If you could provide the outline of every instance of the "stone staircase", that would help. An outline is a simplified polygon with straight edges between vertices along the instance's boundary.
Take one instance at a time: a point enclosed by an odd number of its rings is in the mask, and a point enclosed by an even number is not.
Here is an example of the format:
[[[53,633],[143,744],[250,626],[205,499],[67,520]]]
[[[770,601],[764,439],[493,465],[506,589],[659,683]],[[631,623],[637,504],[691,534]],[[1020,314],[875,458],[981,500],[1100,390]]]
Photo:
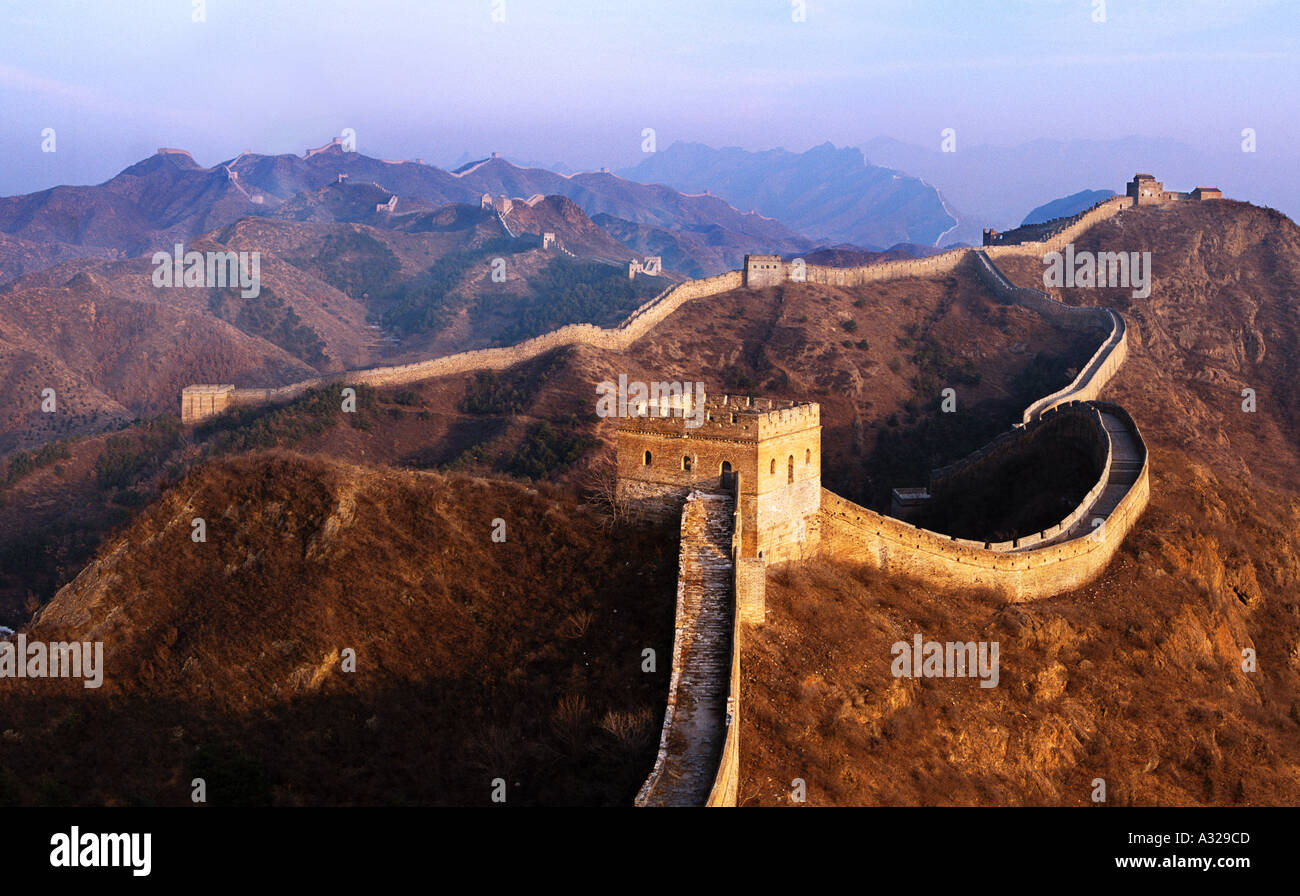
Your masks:
[[[656,764],[635,802],[641,806],[704,806],[716,777],[727,728],[727,706],[733,634],[733,563],[730,557],[735,499],[730,495],[692,492],[683,510],[682,532],[673,674],[660,749]]]
[[[1056,537],[1034,546],[1039,547],[1060,543],[1092,535],[1095,530],[1094,521],[1098,519],[1107,520],[1140,477],[1143,464],[1142,451],[1138,445],[1133,432],[1123,420],[1111,413],[1102,410],[1101,417],[1102,423],[1111,441],[1111,466],[1107,483],[1092,504],[1073,526]]]
[[[1089,515],[1089,520],[1095,517],[1107,518],[1136,481],[1141,472],[1143,460],[1142,454],[1130,429],[1122,420],[1110,413],[1102,412],[1103,425],[1110,437],[1112,445],[1112,458],[1110,474],[1107,485],[1098,499]]]

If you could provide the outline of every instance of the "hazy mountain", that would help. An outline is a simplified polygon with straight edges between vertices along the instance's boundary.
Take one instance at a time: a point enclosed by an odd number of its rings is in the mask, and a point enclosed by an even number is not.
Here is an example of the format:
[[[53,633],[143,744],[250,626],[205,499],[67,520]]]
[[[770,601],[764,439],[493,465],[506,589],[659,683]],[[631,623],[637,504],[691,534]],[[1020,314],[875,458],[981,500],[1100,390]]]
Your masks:
[[[734,147],[715,149],[700,143],[677,142],[622,173],[627,177],[647,183],[662,183],[690,193],[710,192],[739,207],[776,218],[815,241],[850,242],[865,248],[881,249],[903,241],[935,245],[949,237],[959,221],[933,187],[916,178],[891,169],[869,165],[856,147],[835,148],[830,142],[798,154],[781,149],[753,152]]]
[[[201,233],[262,209],[225,167],[204,168],[181,150],[164,150],[130,167],[98,186],[59,186],[32,194],[0,198],[0,232],[40,243],[106,247],[137,254],[167,246],[171,241]]]
[[[515,202],[504,216],[476,204],[454,204],[430,211],[376,212],[373,200],[386,194],[375,186],[343,182],[293,197],[270,216],[251,216],[186,240],[187,250],[259,252],[260,295],[246,298],[236,289],[155,287],[152,261],[146,255],[117,260],[78,258],[20,276],[0,289],[0,372],[26,395],[53,387],[70,415],[41,414],[38,403],[15,402],[0,412],[0,453],[37,446],[53,438],[91,433],[125,420],[175,410],[180,389],[193,381],[272,386],[335,370],[429,357],[523,339],[576,321],[612,326],[671,281],[657,277],[627,278],[625,263],[637,254],[594,224],[574,202],[560,195]],[[494,258],[506,261],[502,283],[490,277]],[[542,233],[555,233],[558,246],[542,248]]]
[[[1042,223],[1056,218],[1071,216],[1083,211],[1103,200],[1116,195],[1112,190],[1084,190],[1046,203],[1032,210],[1021,222],[1021,226]]]
[[[942,153],[937,146],[923,147],[886,137],[876,138],[861,146],[872,163],[904,169],[934,184],[955,206],[1001,230],[1013,228],[1032,209],[1052,199],[1074,193],[1082,187],[1107,188],[1123,193],[1124,184],[1137,172],[1151,172],[1171,189],[1188,190],[1200,185],[1220,187],[1228,197],[1279,209],[1293,218],[1300,217],[1300,179],[1296,173],[1293,152],[1268,150],[1267,143],[1256,153],[1242,153],[1231,134],[1219,141],[1220,150],[1192,146],[1172,140],[1131,136],[1114,140],[1038,140],[1011,147],[957,144],[957,152]]]
[[[162,150],[97,186],[60,186],[37,193],[0,199],[0,236],[11,236],[0,253],[0,282],[38,267],[35,256],[56,260],[88,253],[59,247],[96,247],[129,256],[150,253],[246,217],[275,217],[304,222],[348,222],[382,227],[413,226],[411,218],[398,218],[378,206],[397,196],[393,213],[432,212],[454,204],[478,206],[484,193],[497,197],[565,196],[587,215],[605,214],[632,224],[685,234],[675,255],[690,273],[713,274],[737,265],[744,252],[798,253],[814,247],[812,242],[769,216],[742,212],[714,195],[687,195],[667,186],[638,183],[603,171],[565,175],[539,168],[520,167],[498,157],[474,161],[451,172],[417,162],[380,160],[345,150],[337,140],[304,154],[259,155],[250,151],[206,169],[181,150]],[[618,240],[587,233],[594,257],[619,261],[644,252],[644,245],[621,250],[612,244]],[[33,252],[20,252],[24,240]]]

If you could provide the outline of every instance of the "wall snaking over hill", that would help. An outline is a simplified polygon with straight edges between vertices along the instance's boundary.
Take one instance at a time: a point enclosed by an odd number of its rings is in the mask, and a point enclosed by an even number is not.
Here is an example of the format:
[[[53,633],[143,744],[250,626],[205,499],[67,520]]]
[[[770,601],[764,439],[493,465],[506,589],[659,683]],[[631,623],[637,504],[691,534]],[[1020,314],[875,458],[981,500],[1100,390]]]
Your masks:
[[[742,623],[763,623],[765,616],[765,562],[759,558],[742,556],[742,516],[738,507],[733,517],[734,525],[732,540],[734,612],[732,654],[728,686],[727,713],[727,731],[714,783],[705,805],[709,807],[736,807],[739,801],[740,729],[742,686],[741,669]],[[734,490],[738,497],[742,490],[738,475]]]
[[[1015,287],[990,260],[985,252],[973,252],[979,274],[992,291],[1006,302],[1029,308],[1066,329],[1085,329],[1096,327],[1107,332],[1107,337],[1071,383],[1059,390],[1032,403],[1024,412],[1023,422],[1027,423],[1040,417],[1052,408],[1069,401],[1094,400],[1127,358],[1127,326],[1122,316],[1112,309],[1086,306],[1070,306],[1054,300],[1047,294],[1039,290]]]
[[[671,287],[636,310],[617,327],[608,329],[589,324],[572,324],[508,347],[478,349],[409,364],[350,371],[311,379],[272,389],[237,388],[230,396],[229,404],[254,404],[292,400],[313,388],[338,383],[384,386],[412,383],[439,377],[485,370],[503,370],[557,348],[579,344],[615,351],[623,350],[642,337],[686,302],[740,288],[741,272],[734,271],[713,277],[690,281]],[[182,422],[189,423],[211,416],[211,412],[195,410],[182,398]]]
[[[251,404],[292,400],[313,388],[336,383],[364,384],[377,386],[398,385],[481,370],[501,370],[561,347],[579,344],[616,351],[624,350],[687,302],[740,288],[744,278],[739,270],[678,284],[645,303],[615,328],[606,329],[589,324],[572,324],[509,347],[479,349],[414,363],[337,373],[271,389],[236,389],[229,397],[229,404]],[[1051,239],[1041,242],[986,247],[981,254],[960,248],[919,259],[908,259],[844,268],[805,265],[804,277],[807,282],[838,286],[852,286],[904,277],[930,277],[951,274],[971,253],[994,257],[1029,256],[1059,249],[1093,224],[1119,213],[1133,202],[1127,197],[1114,197],[1079,215]],[[182,422],[193,423],[215,412],[182,400]],[[794,265],[785,263],[787,277]],[[1052,302],[1057,309],[1068,307]]]
[[[1054,540],[1045,532],[1017,542],[990,544],[970,541],[920,529],[902,521],[860,507],[824,490],[821,540],[823,556],[867,564],[924,581],[939,588],[988,587],[1014,602],[1033,600],[1086,584],[1102,572],[1144,509],[1149,497],[1149,468],[1144,454],[1139,471],[1117,506],[1100,519],[1103,523],[1094,527],[1084,504],[1065,540]],[[1090,496],[1103,492],[1110,485],[1105,478]]]
[[[733,715],[739,677],[739,656],[734,639],[736,622],[733,597],[735,566],[731,555],[735,538],[736,501],[733,495],[692,491],[684,502],[681,515],[679,569],[671,682],[658,755],[653,769],[635,799],[636,806],[674,806],[707,804],[719,786],[721,760],[730,752],[738,757],[737,733]],[[721,670],[730,667],[731,675],[724,678]]]
[[[991,288],[1006,301],[1038,310],[1066,327],[1106,326],[1109,335],[1071,384],[1031,404],[1024,413],[1022,424],[968,457],[933,473],[940,483],[980,465],[996,461],[1015,441],[1060,414],[1082,415],[1092,432],[1087,439],[1101,470],[1097,482],[1068,516],[1046,530],[1008,542],[982,543],[936,533],[861,507],[823,489],[820,551],[826,556],[867,563],[945,587],[988,587],[1015,601],[1032,600],[1087,583],[1103,570],[1146,505],[1149,495],[1148,453],[1136,424],[1124,409],[1094,400],[1127,356],[1127,328],[1122,316],[1111,309],[1067,307],[1041,291],[1014,287],[983,252],[973,252],[978,271]],[[1092,212],[1113,214],[1126,204],[1110,200]]]
[[[1085,403],[1073,403],[1055,408],[1031,423],[1008,431],[965,458],[931,472],[929,490],[933,499],[942,499],[945,494],[958,493],[972,479],[978,480],[990,475],[1014,459],[1032,451],[1046,439],[1070,442],[1089,457],[1096,483],[1080,500],[1070,514],[1050,527],[1008,542],[985,543],[985,547],[995,550],[1022,549],[1054,539],[1074,526],[1095,503],[1108,483],[1112,472],[1114,447],[1099,407]]]

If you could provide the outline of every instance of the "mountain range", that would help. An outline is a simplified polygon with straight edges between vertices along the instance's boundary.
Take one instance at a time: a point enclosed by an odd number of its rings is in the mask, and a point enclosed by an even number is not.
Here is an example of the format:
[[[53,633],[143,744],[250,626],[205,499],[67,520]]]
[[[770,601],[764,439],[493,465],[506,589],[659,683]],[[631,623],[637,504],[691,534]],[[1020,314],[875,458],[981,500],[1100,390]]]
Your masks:
[[[878,252],[903,242],[934,246],[966,236],[957,215],[949,209],[936,189],[923,181],[899,171],[868,164],[859,149],[852,147],[837,148],[828,142],[798,154],[780,148],[756,153],[733,147],[715,149],[700,143],[674,142],[668,149],[651,154],[637,166],[619,172],[632,180],[665,184],[686,192],[714,194],[737,206],[776,218],[806,236],[822,242],[852,243]]]

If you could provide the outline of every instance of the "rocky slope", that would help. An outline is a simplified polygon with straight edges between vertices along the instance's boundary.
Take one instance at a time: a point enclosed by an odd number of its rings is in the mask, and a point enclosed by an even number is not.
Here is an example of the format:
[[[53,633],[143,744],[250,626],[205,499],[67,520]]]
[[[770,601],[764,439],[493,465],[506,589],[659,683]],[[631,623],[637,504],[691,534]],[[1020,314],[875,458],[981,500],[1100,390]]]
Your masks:
[[[1152,453],[1152,503],[1103,578],[1087,587],[1030,605],[1008,607],[981,593],[938,592],[868,571],[825,563],[776,573],[769,584],[769,624],[753,632],[746,652],[742,801],[788,806],[791,779],[804,777],[813,804],[1091,804],[1095,778],[1107,782],[1107,802],[1120,805],[1295,804],[1300,796],[1295,770],[1300,759],[1300,643],[1300,455],[1294,390],[1300,281],[1300,229],[1277,213],[1226,201],[1131,210],[1084,235],[1076,248],[1153,252],[1155,279],[1150,299],[1133,299],[1129,290],[1065,290],[1067,301],[1121,306],[1131,322],[1130,358],[1107,394],[1134,413]],[[997,641],[1002,663],[999,687],[981,690],[974,680],[893,678],[891,644],[918,634],[940,641]],[[1003,266],[1019,283],[1034,284],[1043,269],[1033,259]],[[1244,412],[1240,389],[1257,389],[1258,410]]]
[[[27,629],[29,638],[102,640],[107,674],[98,691],[60,681],[8,681],[0,696],[5,736],[0,741],[0,803],[188,804],[192,775],[206,776],[212,804],[489,804],[493,778],[506,779],[508,803],[628,803],[652,761],[667,685],[667,662],[650,675],[641,670],[643,647],[671,655],[676,546],[671,530],[628,528],[610,535],[595,512],[560,495],[503,483],[360,467],[273,454],[208,467],[184,480],[119,535]],[[191,540],[194,516],[207,517],[207,542]]]
[[[1010,607],[981,593],[942,593],[861,570],[816,563],[772,573],[768,623],[746,639],[742,797],[748,803],[788,803],[789,781],[803,777],[816,803],[1088,803],[1096,777],[1107,780],[1110,803],[1295,803],[1300,681],[1300,495],[1295,380],[1300,231],[1277,213],[1225,202],[1130,210],[1087,233],[1078,247],[1153,252],[1156,279],[1149,300],[1134,299],[1128,290],[1065,290],[1066,301],[1121,306],[1131,322],[1131,357],[1107,395],[1133,412],[1152,451],[1152,504],[1104,577],[1090,586],[1028,606]],[[490,565],[479,579],[478,534],[496,499],[465,484],[455,511],[388,466],[494,471],[574,486],[582,468],[607,453],[612,423],[591,419],[595,382],[625,373],[632,379],[702,379],[710,389],[821,401],[825,485],[877,507],[891,485],[920,484],[926,471],[982,443],[1096,347],[1061,335],[1031,312],[999,305],[965,269],[950,277],[886,282],[847,290],[800,284],[734,292],[688,304],[626,352],[568,349],[496,375],[453,377],[376,394],[348,421],[332,396],[281,411],[254,413],[169,442],[166,464],[275,445],[382,467],[363,473],[337,463],[240,461],[203,468],[143,513],[41,616],[38,625],[105,631],[128,658],[117,710],[95,710],[94,735],[65,768],[96,754],[123,718],[176,716],[158,708],[198,680],[218,683],[203,699],[219,706],[265,706],[312,680],[370,604],[407,621],[394,599],[432,568],[491,588],[530,602],[611,581],[653,537],[619,541],[586,529],[577,510],[560,512],[594,562],[582,570]],[[326,740],[320,724],[272,707],[271,720],[224,727],[205,715],[170,742],[159,727],[145,737],[186,781],[188,757],[211,739],[229,751],[275,744],[290,720],[311,733],[274,749],[282,803],[323,798],[291,766]],[[890,677],[890,645],[918,633],[940,640],[991,640],[1001,644],[1001,684],[986,690],[970,679],[910,681]],[[6,557],[18,557],[16,536],[71,502],[72,484],[94,479],[98,445],[78,443],[63,477],[44,467],[7,489],[0,517]],[[40,781],[33,757],[58,738],[63,716],[38,699],[14,709],[20,747],[0,754],[20,782]],[[323,799],[367,801],[406,791],[434,801],[443,790],[413,791],[348,752],[359,787],[342,782]],[[540,518],[571,499],[553,492],[510,499]],[[193,551],[184,525],[201,503],[214,538]],[[1018,283],[1040,283],[1042,265],[1033,258],[999,264]],[[53,778],[71,793],[121,800],[72,772]],[[80,536],[52,533],[49,564],[70,563]],[[506,689],[497,705],[559,705],[559,692],[528,696]],[[363,639],[404,680],[419,677],[386,647]],[[354,481],[357,527],[335,539]],[[957,388],[959,413],[938,414],[938,387]],[[363,701],[349,725],[386,717]],[[434,716],[403,708],[402,721],[428,726]],[[508,637],[514,620],[485,613],[489,624]],[[1242,410],[1241,387],[1256,389],[1257,411]],[[268,647],[263,628],[285,643],[283,662]],[[236,626],[236,638],[216,640],[217,621]],[[396,625],[384,637],[408,645],[409,632]],[[342,678],[322,672],[320,688],[344,687]],[[320,639],[298,628],[304,625],[342,634]],[[175,799],[156,784],[145,788],[150,799]],[[41,794],[24,782],[19,799],[37,802]],[[190,659],[205,670],[202,679],[184,677]],[[1241,669],[1246,649],[1255,650],[1257,670]],[[472,748],[507,735],[494,729]],[[672,558],[661,567],[670,594]],[[577,668],[567,648],[555,661]],[[420,699],[444,700],[431,685]]]

